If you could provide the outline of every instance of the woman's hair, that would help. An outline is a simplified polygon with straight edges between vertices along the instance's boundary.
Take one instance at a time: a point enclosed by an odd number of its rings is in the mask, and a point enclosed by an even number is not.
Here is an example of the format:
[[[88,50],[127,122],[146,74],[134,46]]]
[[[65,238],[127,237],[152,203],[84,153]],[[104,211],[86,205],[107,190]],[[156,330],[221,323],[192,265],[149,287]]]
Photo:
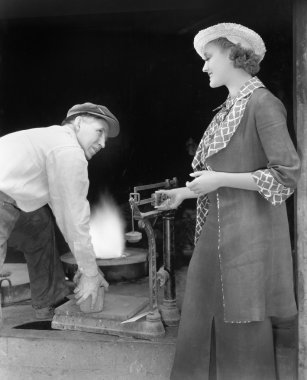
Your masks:
[[[230,53],[229,57],[234,63],[234,67],[242,69],[253,76],[259,72],[260,68],[260,56],[254,53],[253,50],[244,48],[239,44],[235,44],[231,42],[225,37],[220,37],[210,42],[222,48],[223,50],[230,49]]]
[[[98,119],[102,119],[100,118],[95,116],[95,115],[85,112],[81,113],[80,113],[67,117],[62,121],[61,126],[63,126],[63,125],[72,123],[75,119],[76,117],[81,116],[85,116],[94,118]]]

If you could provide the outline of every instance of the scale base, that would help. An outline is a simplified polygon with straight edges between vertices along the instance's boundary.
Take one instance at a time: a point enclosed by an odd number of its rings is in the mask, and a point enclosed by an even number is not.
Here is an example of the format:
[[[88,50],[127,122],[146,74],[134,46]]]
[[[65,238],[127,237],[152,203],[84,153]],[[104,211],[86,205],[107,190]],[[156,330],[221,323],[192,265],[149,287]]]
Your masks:
[[[180,321],[180,315],[179,310],[177,306],[176,300],[169,300],[163,299],[163,304],[159,306],[159,309],[162,316],[163,321],[166,326],[178,326]]]
[[[126,337],[131,337],[149,340],[153,340],[165,336],[165,330],[158,311],[149,314],[134,322],[120,323],[126,320],[141,312],[148,310],[148,298],[123,295],[106,293],[104,303],[104,311],[97,313],[83,313],[73,299],[55,309],[55,314],[52,321],[52,328],[62,330],[75,330],[88,332]]]

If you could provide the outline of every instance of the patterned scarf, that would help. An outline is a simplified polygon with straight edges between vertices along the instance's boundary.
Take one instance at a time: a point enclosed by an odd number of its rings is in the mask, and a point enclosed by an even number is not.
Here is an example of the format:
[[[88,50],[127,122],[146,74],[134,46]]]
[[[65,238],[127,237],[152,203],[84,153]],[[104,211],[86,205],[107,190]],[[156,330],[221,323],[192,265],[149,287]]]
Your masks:
[[[214,117],[204,134],[200,142],[192,163],[193,171],[210,170],[206,163],[207,158],[215,154],[226,147],[237,129],[243,116],[247,103],[254,90],[261,87],[265,87],[261,81],[257,77],[253,77],[242,86],[238,94],[235,98],[231,98],[229,95],[225,102],[219,107],[216,109],[221,109]],[[197,198],[197,215],[195,235],[195,245],[199,237],[209,211],[209,202],[207,194]]]

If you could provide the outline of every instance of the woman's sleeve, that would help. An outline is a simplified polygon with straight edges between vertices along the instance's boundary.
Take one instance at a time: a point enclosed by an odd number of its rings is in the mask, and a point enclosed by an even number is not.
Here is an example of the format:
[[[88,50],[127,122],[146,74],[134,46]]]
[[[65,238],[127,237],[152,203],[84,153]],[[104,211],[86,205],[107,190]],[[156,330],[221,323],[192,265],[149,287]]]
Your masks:
[[[265,153],[268,160],[267,167],[256,171],[251,175],[258,187],[259,193],[267,200],[274,205],[278,205],[285,201],[294,191],[300,174],[300,161],[288,132],[286,120],[286,111],[282,103],[270,93],[264,93],[258,101],[255,113],[257,131],[259,136]]]

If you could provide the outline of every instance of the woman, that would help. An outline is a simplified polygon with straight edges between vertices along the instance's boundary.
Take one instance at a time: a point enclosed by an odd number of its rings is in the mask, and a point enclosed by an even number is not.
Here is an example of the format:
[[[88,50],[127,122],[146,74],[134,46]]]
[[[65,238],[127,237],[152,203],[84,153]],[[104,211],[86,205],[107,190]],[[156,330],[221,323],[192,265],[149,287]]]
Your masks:
[[[292,260],[285,199],[293,193],[299,174],[300,162],[287,130],[286,121],[286,112],[281,102],[255,77],[266,50],[262,39],[257,33],[239,24],[222,23],[200,31],[195,37],[194,46],[205,62],[203,71],[209,75],[210,87],[226,86],[229,92],[226,102],[222,105],[204,134],[192,163],[194,180],[187,182],[186,187],[167,191],[168,199],[162,208],[176,208],[186,198],[197,198],[196,246],[190,263],[174,362],[171,380],[203,379],[214,378],[231,380],[262,379],[276,379],[275,372],[271,317],[289,317],[297,314],[293,291]]]

